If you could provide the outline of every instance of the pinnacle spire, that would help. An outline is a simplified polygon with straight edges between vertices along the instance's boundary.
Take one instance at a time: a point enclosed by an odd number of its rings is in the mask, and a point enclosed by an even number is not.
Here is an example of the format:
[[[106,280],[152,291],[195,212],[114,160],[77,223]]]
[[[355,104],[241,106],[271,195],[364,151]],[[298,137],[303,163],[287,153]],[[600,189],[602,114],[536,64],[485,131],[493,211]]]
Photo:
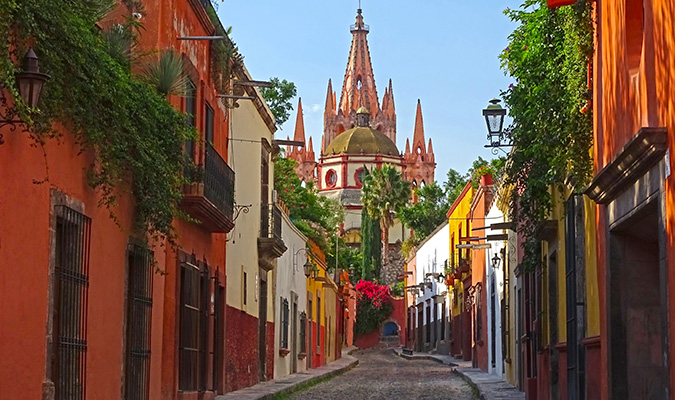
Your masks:
[[[363,23],[362,9],[357,9],[356,23],[350,27],[353,36],[343,85],[341,93],[339,108],[344,115],[348,115],[362,106],[368,108],[373,116],[377,115],[380,109],[367,39],[367,35],[369,32],[369,26]]]
[[[294,140],[297,141],[305,142],[305,133],[304,124],[303,111],[302,107],[301,98],[299,98],[298,103],[297,116],[296,120],[295,129]]]
[[[325,108],[324,114],[333,113],[335,112],[335,108],[334,97],[335,95],[332,88],[332,83],[331,79],[329,79],[326,99]]]
[[[410,154],[410,143],[408,138],[406,138],[406,143],[405,152],[404,154],[406,155]]]
[[[314,152],[312,138],[310,135],[308,146],[306,148],[309,158],[314,159]]]
[[[429,157],[433,162],[435,159],[435,157],[433,152],[432,141],[430,137],[428,141],[427,152]]]
[[[416,114],[414,131],[412,147],[414,153],[417,153],[420,148],[422,153],[426,153],[425,143],[425,139],[423,121],[421,105],[419,98],[418,100]]]

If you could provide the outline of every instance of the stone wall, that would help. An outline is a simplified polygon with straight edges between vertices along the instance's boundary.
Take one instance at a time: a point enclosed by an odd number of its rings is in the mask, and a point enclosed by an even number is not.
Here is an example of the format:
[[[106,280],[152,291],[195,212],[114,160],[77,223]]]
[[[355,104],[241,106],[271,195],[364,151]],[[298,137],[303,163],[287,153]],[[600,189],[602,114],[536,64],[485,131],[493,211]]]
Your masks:
[[[389,245],[389,259],[386,263],[383,256],[380,277],[380,283],[387,285],[395,284],[399,281],[398,276],[404,273],[405,268],[405,259],[401,251],[401,242],[397,241],[396,243]]]

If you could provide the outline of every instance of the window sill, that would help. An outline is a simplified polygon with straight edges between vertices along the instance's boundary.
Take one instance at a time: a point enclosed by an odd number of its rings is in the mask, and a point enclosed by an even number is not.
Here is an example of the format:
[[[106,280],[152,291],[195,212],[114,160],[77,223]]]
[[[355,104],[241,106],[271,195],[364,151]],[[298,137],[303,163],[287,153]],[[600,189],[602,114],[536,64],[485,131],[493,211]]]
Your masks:
[[[302,353],[299,353],[297,357],[298,357],[299,360],[302,360],[307,357],[307,354],[304,352],[300,352]]]
[[[286,348],[280,348],[279,351],[280,356],[283,357],[287,356],[290,352],[290,350]]]

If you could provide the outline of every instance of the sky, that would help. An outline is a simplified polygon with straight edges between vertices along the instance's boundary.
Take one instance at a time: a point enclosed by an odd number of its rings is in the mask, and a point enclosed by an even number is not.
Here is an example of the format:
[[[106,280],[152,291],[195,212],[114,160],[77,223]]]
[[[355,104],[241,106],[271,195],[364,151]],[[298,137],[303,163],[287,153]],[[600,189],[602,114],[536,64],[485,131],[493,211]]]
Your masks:
[[[370,25],[368,39],[378,95],[381,101],[388,80],[392,78],[397,116],[397,147],[404,152],[406,137],[412,141],[417,99],[421,100],[426,139],[431,138],[436,158],[436,181],[443,182],[450,167],[464,174],[478,156],[488,159],[494,158],[489,149],[485,149],[487,130],[481,110],[513,81],[501,71],[498,55],[507,45],[507,38],[516,26],[502,13],[505,8],[517,8],[522,0],[362,0],[364,23]],[[262,80],[277,77],[294,82],[302,100],[306,139],[313,138],[314,149],[318,159],[323,129],[323,114],[329,77],[339,99],[352,37],[348,27],[354,23],[359,0],[225,0],[218,6],[218,13],[224,26],[232,26],[232,36],[253,79]],[[274,135],[277,139],[293,138],[297,107],[297,97],[290,118]]]

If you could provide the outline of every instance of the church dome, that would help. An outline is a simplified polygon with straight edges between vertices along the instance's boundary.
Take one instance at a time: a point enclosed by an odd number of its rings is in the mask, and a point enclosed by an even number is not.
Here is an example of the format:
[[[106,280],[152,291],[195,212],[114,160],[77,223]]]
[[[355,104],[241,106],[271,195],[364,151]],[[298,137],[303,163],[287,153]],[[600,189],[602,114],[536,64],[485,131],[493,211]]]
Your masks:
[[[329,156],[335,154],[377,154],[398,156],[399,152],[396,146],[391,139],[381,132],[370,127],[357,126],[338,135],[328,146],[325,150],[324,154]]]
[[[399,152],[395,144],[391,139],[381,132],[369,126],[370,112],[364,107],[360,107],[357,111],[357,126],[340,134],[329,144],[323,155],[344,154],[380,154],[385,155],[398,156]]]

